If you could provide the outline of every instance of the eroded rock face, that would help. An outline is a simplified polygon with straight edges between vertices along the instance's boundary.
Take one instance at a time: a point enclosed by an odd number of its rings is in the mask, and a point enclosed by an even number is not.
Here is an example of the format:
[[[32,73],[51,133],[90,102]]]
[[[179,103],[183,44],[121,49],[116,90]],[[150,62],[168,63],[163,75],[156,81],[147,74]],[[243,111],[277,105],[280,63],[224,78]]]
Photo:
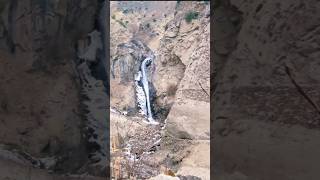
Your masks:
[[[111,91],[112,91],[111,106],[118,108],[119,110],[123,110],[135,112],[137,111],[134,93],[134,83],[133,78],[136,73],[140,63],[135,62],[142,57],[137,53],[148,54],[151,50],[155,57],[148,74],[156,76],[159,71],[157,70],[158,62],[158,54],[160,39],[163,35],[164,31],[164,27],[170,19],[172,19],[176,2],[145,2],[141,3],[131,2],[111,2],[110,34],[111,33],[110,39],[112,66],[111,68],[113,72]],[[155,105],[154,110],[160,113],[156,113],[156,116],[163,120],[163,111],[169,111],[159,107],[166,105],[165,104],[156,100],[153,104],[159,104],[159,106]],[[165,82],[155,81],[150,75],[150,86],[161,83],[164,88],[161,93],[157,93],[157,95],[165,93],[163,90],[167,91],[167,87]],[[132,40],[143,43],[142,46],[133,47],[119,46],[121,44],[132,44]],[[168,82],[170,84],[170,79],[177,77],[181,78],[183,71],[177,71],[175,74],[169,73]],[[177,84],[175,79],[172,83],[175,90]],[[155,88],[152,87],[152,96],[155,96]],[[171,67],[171,71],[174,71],[175,67]],[[141,50],[147,47],[148,51]],[[160,76],[165,75],[164,72]]]
[[[122,111],[128,111],[132,113],[136,113],[138,111],[137,106],[136,100],[135,81],[135,75],[140,71],[140,67],[143,60],[147,57],[153,54],[153,53],[145,44],[140,41],[136,40],[131,40],[130,42],[119,44],[117,47],[117,51],[116,55],[113,60],[112,58],[111,65],[111,106],[116,108]]]
[[[61,173],[80,173],[79,169],[83,167],[82,171],[87,171],[85,164],[89,161],[88,154],[90,147],[85,131],[87,121],[85,117],[87,109],[80,106],[84,99],[80,92],[80,78],[75,67],[76,60],[78,56],[76,47],[78,40],[87,38],[88,34],[96,29],[95,21],[102,6],[100,2],[83,0],[79,1],[68,0],[48,1],[27,0],[23,1],[15,0],[11,1],[2,1],[0,7],[1,12],[0,29],[0,91],[2,95],[0,99],[1,107],[0,113],[1,125],[0,143],[5,144],[12,150],[16,149],[28,154],[36,159],[40,158],[55,157],[57,162],[48,169]],[[89,172],[101,176],[101,172],[95,173]],[[91,71],[90,77],[95,75]]]
[[[319,70],[319,42],[319,22],[320,14],[316,9],[320,4],[316,1],[301,2],[297,1],[266,1],[262,2],[252,1],[224,1],[219,4],[215,10],[214,39],[213,47],[217,72],[215,79],[216,97],[214,101],[215,106],[214,123],[215,151],[214,155],[215,163],[224,171],[239,171],[250,179],[309,179],[319,173],[310,165],[319,161],[317,153],[305,146],[310,146],[318,150],[318,143],[312,140],[319,135],[318,129],[319,125],[318,92],[320,78],[318,68]],[[230,151],[231,147],[237,147],[237,150]],[[307,143],[303,138],[311,139]],[[297,132],[307,133],[303,135]]]
[[[168,93],[168,86],[176,86],[175,98],[166,102],[170,103],[174,102],[167,118],[167,130],[169,134],[173,134],[176,138],[199,139],[209,139],[209,134],[210,119],[209,110],[210,106],[209,102],[210,96],[210,57],[209,53],[210,47],[210,19],[206,15],[206,11],[210,7],[200,3],[185,3],[181,2],[180,6],[173,20],[169,24],[161,45],[161,59],[158,63],[157,76],[155,86],[158,93],[164,92]],[[199,18],[194,20],[190,23],[186,22],[185,18],[185,14],[191,11],[199,12]],[[170,64],[174,67],[171,71]],[[163,99],[162,94],[157,94]],[[171,33],[175,33],[174,37]]]

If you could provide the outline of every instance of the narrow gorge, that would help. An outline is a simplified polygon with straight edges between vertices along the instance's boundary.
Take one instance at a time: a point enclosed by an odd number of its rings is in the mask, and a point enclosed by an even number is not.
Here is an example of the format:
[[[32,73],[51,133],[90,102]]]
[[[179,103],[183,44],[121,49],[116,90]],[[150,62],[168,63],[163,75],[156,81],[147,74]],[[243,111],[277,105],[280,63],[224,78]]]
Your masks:
[[[185,2],[181,1],[175,2],[128,2],[111,2],[110,20],[111,70],[111,112],[110,123],[111,137],[112,177],[116,179],[158,179],[164,176],[175,179],[210,179],[210,75],[210,2]]]

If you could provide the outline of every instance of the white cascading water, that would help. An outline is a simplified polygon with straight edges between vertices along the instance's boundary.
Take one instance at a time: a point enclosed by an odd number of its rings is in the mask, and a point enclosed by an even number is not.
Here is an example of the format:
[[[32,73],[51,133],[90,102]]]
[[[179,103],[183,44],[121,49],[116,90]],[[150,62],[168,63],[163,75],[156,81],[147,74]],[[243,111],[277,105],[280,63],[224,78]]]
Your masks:
[[[149,123],[154,124],[158,124],[153,118],[152,113],[150,100],[150,96],[149,91],[150,93],[146,69],[148,64],[152,62],[153,59],[150,57],[146,57],[148,58],[144,59],[141,65],[141,71],[138,72],[138,74],[135,79],[136,81],[137,100],[140,108],[141,108],[141,111],[140,111],[142,114],[147,116],[148,122]],[[142,84],[142,88],[139,84],[140,81]]]

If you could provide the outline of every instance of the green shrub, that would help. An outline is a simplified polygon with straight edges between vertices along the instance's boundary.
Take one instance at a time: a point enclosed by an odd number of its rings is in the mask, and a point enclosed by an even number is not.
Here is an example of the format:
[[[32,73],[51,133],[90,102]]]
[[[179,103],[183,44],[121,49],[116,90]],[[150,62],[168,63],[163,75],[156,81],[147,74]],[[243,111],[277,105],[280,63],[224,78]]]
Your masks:
[[[127,26],[124,22],[120,20],[116,20],[117,22],[125,28],[127,27]]]
[[[122,26],[126,28],[127,27],[126,24],[121,21],[118,22],[122,25]]]
[[[179,0],[178,0],[176,6],[177,8],[179,6],[181,1]]]
[[[126,28],[127,28],[127,24],[130,22],[126,21],[125,24],[122,20],[124,19],[118,20],[117,20],[115,15],[112,15],[112,19],[113,19],[119,23],[121,25]]]
[[[130,10],[127,9],[123,10],[123,14],[127,14],[129,11]]]
[[[181,1],[178,0],[176,4],[175,8],[176,10],[179,6]]]
[[[190,23],[193,19],[197,19],[199,14],[200,13],[191,11],[189,12],[185,15],[185,19],[187,23]]]

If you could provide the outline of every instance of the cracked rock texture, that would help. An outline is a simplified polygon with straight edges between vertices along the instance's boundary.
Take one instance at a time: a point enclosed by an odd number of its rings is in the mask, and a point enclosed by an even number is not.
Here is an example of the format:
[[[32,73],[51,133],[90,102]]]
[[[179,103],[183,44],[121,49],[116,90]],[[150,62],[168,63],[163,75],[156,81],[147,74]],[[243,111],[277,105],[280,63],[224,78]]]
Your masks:
[[[179,7],[177,9],[174,19],[170,22],[160,45],[162,45],[160,49],[161,54],[158,67],[159,74],[166,74],[166,75],[154,80],[161,82],[166,79],[173,81],[172,83],[167,82],[167,86],[176,85],[177,89],[175,96],[174,103],[167,117],[167,132],[178,138],[197,139],[209,140],[210,132],[210,79],[210,18],[206,14],[210,11],[209,6],[198,3],[189,3],[181,2]],[[191,10],[199,12],[199,19],[196,19],[189,23],[184,19],[186,13],[190,12]],[[162,70],[169,66],[170,68],[170,64],[175,63],[175,71]],[[162,86],[154,85],[159,92],[163,91]],[[183,76],[178,76],[174,74],[181,71],[184,71]],[[170,36],[173,32],[176,36]]]
[[[77,1],[71,0],[2,0],[0,4],[0,102],[0,144],[13,153],[24,154],[27,160],[34,159],[32,167],[24,167],[23,171],[41,172],[45,173],[46,170],[33,170],[34,167],[45,169],[61,174],[70,173],[77,174],[87,172],[94,175],[102,176],[105,174],[93,169],[89,170],[91,147],[88,142],[85,130],[87,119],[85,120],[86,108],[81,106],[84,99],[81,95],[80,78],[76,72],[74,64],[77,57],[77,48],[78,40],[89,38],[88,36],[96,27],[95,21],[102,3],[98,1],[84,0]],[[12,165],[12,178],[21,179],[28,178],[27,174],[20,176],[13,174],[14,170],[18,171],[20,165],[15,166],[14,163],[1,163],[4,155],[0,153],[0,169],[2,170],[4,164]],[[41,158],[52,158],[56,160],[48,166],[42,163],[38,164]],[[52,179],[52,175],[48,174],[42,178],[36,176],[30,179]]]
[[[214,80],[215,95],[214,100],[213,144],[215,148],[213,155],[215,173],[215,179],[227,179],[236,176],[240,179],[279,180],[317,179],[319,172],[315,167],[318,161],[320,144],[318,144],[320,119],[319,109],[320,101],[319,97],[320,67],[319,37],[320,31],[320,14],[318,10],[320,6],[320,2],[315,0],[305,1],[292,0],[273,1],[228,0],[230,1],[216,1],[214,12],[213,50],[216,73]]]

